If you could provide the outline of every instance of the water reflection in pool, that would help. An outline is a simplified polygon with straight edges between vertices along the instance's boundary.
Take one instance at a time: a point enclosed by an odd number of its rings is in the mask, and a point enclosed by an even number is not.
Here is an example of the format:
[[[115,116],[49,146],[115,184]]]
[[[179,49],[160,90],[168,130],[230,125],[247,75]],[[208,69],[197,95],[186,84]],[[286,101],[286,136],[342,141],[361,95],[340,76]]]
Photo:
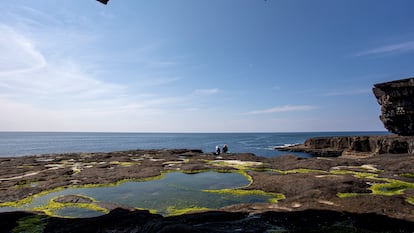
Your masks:
[[[219,193],[203,192],[203,190],[209,190],[232,189],[248,185],[250,181],[244,176],[237,173],[229,173],[207,172],[192,174],[187,174],[179,172],[166,173],[161,179],[142,182],[131,181],[115,186],[87,188],[71,188],[60,191],[54,192],[35,198],[30,204],[23,206],[17,209],[32,209],[38,207],[47,206],[50,200],[58,196],[69,195],[81,195],[93,198],[98,202],[103,202],[123,205],[135,208],[149,209],[157,211],[157,213],[165,215],[174,214],[174,211],[191,208],[205,208],[216,209],[224,206],[241,203],[268,202],[270,197],[256,194],[248,195],[234,195],[230,193]],[[57,210],[53,210],[54,214],[62,216],[83,217],[97,216],[102,212],[82,210],[72,206]]]

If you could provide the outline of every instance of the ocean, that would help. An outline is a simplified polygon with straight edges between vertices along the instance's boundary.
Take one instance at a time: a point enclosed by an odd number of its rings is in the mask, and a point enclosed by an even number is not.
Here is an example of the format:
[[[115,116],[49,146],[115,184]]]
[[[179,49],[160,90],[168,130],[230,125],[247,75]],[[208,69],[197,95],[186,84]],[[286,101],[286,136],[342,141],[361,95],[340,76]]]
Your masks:
[[[308,138],[313,137],[336,136],[382,135],[388,132],[306,132],[284,133],[98,133],[76,132],[0,132],[0,157],[12,157],[30,155],[79,152],[105,152],[140,149],[200,149],[206,153],[215,151],[216,144],[222,147],[224,143],[228,145],[230,153],[243,152],[247,152],[266,157],[273,157],[288,153],[275,150],[275,147],[286,146],[286,145],[302,143]],[[310,155],[305,153],[294,153],[302,157],[310,157]]]

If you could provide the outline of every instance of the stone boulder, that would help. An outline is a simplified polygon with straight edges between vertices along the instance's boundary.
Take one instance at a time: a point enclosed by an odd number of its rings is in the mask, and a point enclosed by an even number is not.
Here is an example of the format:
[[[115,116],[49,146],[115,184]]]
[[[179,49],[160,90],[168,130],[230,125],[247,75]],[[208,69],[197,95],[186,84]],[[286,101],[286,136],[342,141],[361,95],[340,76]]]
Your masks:
[[[414,136],[414,77],[406,79],[376,84],[374,85],[373,92],[378,102],[381,106],[381,113],[380,118],[387,130],[393,133],[404,136]]]

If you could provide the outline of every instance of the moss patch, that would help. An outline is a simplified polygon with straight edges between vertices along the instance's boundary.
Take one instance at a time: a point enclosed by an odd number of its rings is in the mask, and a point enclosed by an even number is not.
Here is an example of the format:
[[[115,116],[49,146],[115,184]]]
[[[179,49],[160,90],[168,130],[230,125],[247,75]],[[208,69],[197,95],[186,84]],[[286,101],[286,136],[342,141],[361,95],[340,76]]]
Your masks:
[[[354,197],[358,195],[358,193],[339,193],[336,195],[340,198],[345,198]]]
[[[28,233],[39,233],[43,232],[47,224],[46,222],[47,218],[47,216],[41,215],[33,215],[35,216],[30,216],[19,219],[17,222],[18,225],[11,231],[14,233],[23,233],[21,232]]]
[[[223,189],[219,190],[201,190],[204,192],[216,193],[223,194],[230,194],[238,196],[249,195],[250,195],[269,196],[269,202],[274,203],[278,202],[280,200],[285,199],[285,197],[284,195],[279,193],[275,193],[265,192],[261,190],[252,190],[234,189]]]
[[[284,170],[271,169],[270,171],[279,173],[283,174],[287,174],[304,173],[327,173],[326,171],[320,170],[311,169],[299,168],[301,169]]]
[[[403,194],[404,191],[408,189],[412,189],[414,188],[414,184],[412,183],[402,181],[398,180],[388,179],[382,179],[388,182],[386,183],[380,183],[372,185],[369,189],[371,190],[373,194],[390,196],[395,195]]]
[[[329,172],[330,174],[339,175],[344,175],[348,174],[352,175],[357,178],[363,178],[374,179],[379,176],[378,175],[377,173],[365,172],[361,172],[345,170],[333,170]]]
[[[11,202],[6,202],[0,203],[0,207],[18,207],[31,203],[33,199],[39,197],[53,192],[57,192],[65,189],[65,187],[60,187],[58,188],[57,188],[40,192],[41,193],[35,194],[33,195],[17,201]]]
[[[115,165],[116,165],[124,167],[128,167],[136,165],[137,165],[141,164],[137,162],[124,162],[116,161],[112,161],[108,164]]]
[[[185,208],[178,208],[175,206],[169,206],[171,207],[167,207],[167,210],[168,216],[173,216],[185,214],[190,212],[199,211],[206,211],[211,210],[211,209],[203,207],[196,206]]]
[[[46,214],[50,216],[56,216],[55,211],[61,209],[69,207],[79,208],[91,210],[98,211],[105,213],[109,213],[109,211],[93,203],[66,203],[56,202],[55,199],[59,197],[55,197],[49,201],[47,205],[38,207],[37,207],[30,210],[38,211],[42,211]],[[71,217],[69,216],[58,216],[61,217]],[[88,197],[89,199],[94,200],[93,198]]]
[[[406,200],[409,204],[414,205],[414,197],[408,197]]]
[[[404,174],[400,174],[401,177],[412,178],[414,179],[414,174],[406,173]]]

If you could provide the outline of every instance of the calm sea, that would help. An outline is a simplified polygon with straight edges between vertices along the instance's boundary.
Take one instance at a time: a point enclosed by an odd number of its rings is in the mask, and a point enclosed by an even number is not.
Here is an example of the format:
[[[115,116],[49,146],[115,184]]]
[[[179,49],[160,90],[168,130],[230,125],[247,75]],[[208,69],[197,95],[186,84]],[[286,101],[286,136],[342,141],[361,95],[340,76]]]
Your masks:
[[[229,145],[229,152],[247,152],[266,157],[274,157],[287,153],[274,150],[275,147],[284,145],[302,143],[309,137],[329,136],[368,135],[377,135],[386,134],[386,132],[314,132],[292,133],[93,133],[61,132],[0,132],[0,157],[19,156],[39,154],[61,153],[74,152],[105,152],[138,149],[172,149],[177,148],[196,149],[200,149],[204,152],[213,152],[216,145],[222,146],[224,144]],[[308,154],[300,153],[296,154],[303,157],[309,157]]]

